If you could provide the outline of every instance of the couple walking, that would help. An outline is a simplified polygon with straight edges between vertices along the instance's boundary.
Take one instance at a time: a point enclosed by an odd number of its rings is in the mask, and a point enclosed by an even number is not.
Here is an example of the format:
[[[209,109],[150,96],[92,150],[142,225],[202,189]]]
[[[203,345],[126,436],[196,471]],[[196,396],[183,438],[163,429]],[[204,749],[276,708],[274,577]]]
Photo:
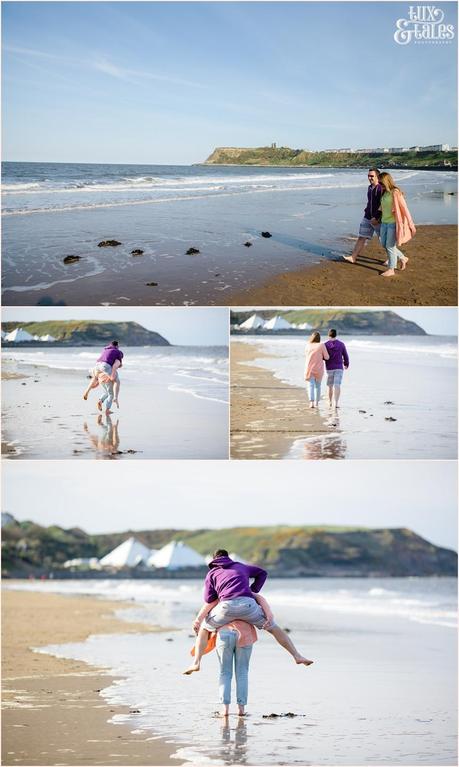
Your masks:
[[[325,343],[321,342],[320,332],[313,332],[306,347],[305,379],[309,385],[309,392],[310,408],[318,407],[321,395],[321,384],[324,373],[324,362],[327,372],[327,381],[329,406],[338,409],[344,369],[349,369],[349,357],[345,344],[336,337],[338,332],[333,328],[328,331],[329,340]]]
[[[112,413],[111,408],[114,401],[119,408],[119,401],[120,381],[118,373],[118,369],[122,366],[123,353],[118,347],[119,341],[113,340],[109,345],[105,347],[91,372],[91,380],[83,395],[84,400],[87,400],[90,390],[96,388],[100,385],[103,392],[98,401],[97,406],[101,412],[105,403],[105,415],[108,416]]]
[[[225,549],[219,549],[214,553],[204,585],[204,603],[199,611],[193,624],[193,629],[197,637],[193,651],[194,663],[183,673],[187,675],[200,670],[202,656],[215,648],[219,662],[219,683],[220,701],[223,705],[222,716],[228,717],[231,700],[231,685],[234,665],[236,680],[236,692],[239,716],[244,716],[248,693],[248,672],[253,643],[257,640],[256,628],[267,630],[293,658],[298,665],[311,665],[313,661],[306,659],[296,648],[285,631],[276,624],[268,602],[259,593],[267,578],[268,573],[258,566],[245,564],[232,560]]]
[[[386,251],[388,259],[385,264],[389,267],[380,275],[384,277],[393,277],[399,261],[401,271],[406,268],[408,259],[397,247],[409,241],[416,234],[416,229],[407,206],[403,193],[396,185],[391,175],[386,172],[381,172],[376,168],[370,168],[368,172],[369,186],[367,192],[367,203],[359,229],[359,236],[351,255],[342,257],[351,263],[355,263],[364,250],[366,244],[376,234]]]

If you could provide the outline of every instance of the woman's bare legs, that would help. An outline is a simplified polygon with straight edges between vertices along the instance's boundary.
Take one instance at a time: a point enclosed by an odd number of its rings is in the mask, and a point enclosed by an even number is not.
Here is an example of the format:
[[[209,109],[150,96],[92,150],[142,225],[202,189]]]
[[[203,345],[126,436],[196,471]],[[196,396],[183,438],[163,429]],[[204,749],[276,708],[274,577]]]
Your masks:
[[[201,627],[197,635],[195,645],[194,661],[190,667],[182,673],[189,675],[192,673],[200,670],[200,663],[209,639],[210,632],[205,629]]]
[[[83,400],[87,400],[89,393],[93,388],[97,388],[99,384],[98,379],[98,378],[94,376],[91,380],[86,389],[83,395]]]
[[[311,665],[313,661],[306,659],[296,648],[286,632],[278,626],[274,626],[273,628],[267,628],[266,630],[271,633],[279,644],[291,654],[297,664],[302,664],[307,666]]]

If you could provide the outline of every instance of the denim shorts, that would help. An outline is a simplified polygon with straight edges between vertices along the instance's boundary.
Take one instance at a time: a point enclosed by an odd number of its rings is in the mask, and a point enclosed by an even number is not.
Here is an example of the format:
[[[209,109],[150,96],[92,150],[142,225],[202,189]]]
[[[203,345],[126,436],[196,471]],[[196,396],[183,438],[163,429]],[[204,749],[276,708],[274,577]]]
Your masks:
[[[211,632],[235,620],[241,620],[262,629],[266,623],[266,618],[262,609],[255,599],[248,597],[240,597],[230,600],[223,600],[210,611],[202,623],[202,627]],[[268,628],[274,627],[276,624],[273,622]]]
[[[327,371],[327,386],[341,386],[343,377],[343,369],[336,369]]]
[[[375,233],[378,237],[379,235],[380,227],[379,223],[375,228],[371,223],[370,219],[363,218],[360,224],[359,229],[359,237],[362,237],[366,239],[371,239]]]

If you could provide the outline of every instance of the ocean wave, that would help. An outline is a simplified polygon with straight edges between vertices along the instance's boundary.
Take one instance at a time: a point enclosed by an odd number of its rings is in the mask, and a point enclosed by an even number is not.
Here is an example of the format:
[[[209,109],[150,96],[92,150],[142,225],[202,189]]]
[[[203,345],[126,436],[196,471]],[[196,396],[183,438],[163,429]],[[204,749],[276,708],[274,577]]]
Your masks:
[[[411,345],[406,344],[382,342],[378,341],[356,339],[354,340],[346,341],[346,345],[350,348],[355,348],[363,351],[378,352],[403,353],[429,355],[435,355],[447,358],[457,358],[457,345],[451,343],[451,345],[442,343],[438,344],[430,343],[428,345],[412,343]]]

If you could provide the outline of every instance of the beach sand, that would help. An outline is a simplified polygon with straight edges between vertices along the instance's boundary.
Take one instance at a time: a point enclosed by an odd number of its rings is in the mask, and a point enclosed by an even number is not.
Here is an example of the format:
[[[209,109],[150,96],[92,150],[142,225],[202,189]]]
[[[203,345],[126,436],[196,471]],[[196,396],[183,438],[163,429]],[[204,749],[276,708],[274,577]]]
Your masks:
[[[232,459],[276,459],[284,457],[296,439],[328,434],[332,427],[328,425],[324,416],[329,404],[322,403],[319,409],[310,410],[306,390],[283,383],[269,371],[250,364],[253,360],[268,356],[258,347],[234,341],[231,344],[231,409],[230,424],[231,442],[230,453]],[[311,445],[311,459],[324,456],[316,456],[316,448]]]
[[[2,375],[3,401],[3,433],[2,456],[16,460],[22,458],[57,459],[64,458],[113,460],[154,459],[226,459],[228,454],[227,406],[167,388],[170,380],[159,372],[153,381],[147,378],[133,381],[126,375],[122,379],[119,410],[114,404],[109,420],[97,411],[98,390],[90,392],[87,403],[81,398],[88,381],[87,375],[81,371],[59,370],[36,365],[21,365],[21,375],[16,374],[14,361],[9,361],[7,349],[4,354]]]
[[[114,681],[112,677],[84,663],[32,652],[31,648],[86,639],[91,634],[132,633],[156,631],[154,627],[141,623],[125,622],[115,617],[113,611],[130,607],[124,603],[106,601],[86,597],[3,590],[2,595],[2,653],[3,675],[2,765],[46,765],[172,765],[169,757],[174,750],[163,741],[132,733],[127,725],[111,725],[108,721],[113,715],[128,713],[129,709],[105,704],[99,693]]]
[[[341,259],[324,261],[316,266],[288,272],[267,280],[263,285],[230,295],[229,304],[241,306],[299,306],[303,305],[316,306],[326,305],[353,306],[457,305],[457,225],[430,225],[418,227],[416,237],[400,249],[411,259],[406,270],[389,279],[377,278],[384,270],[385,253],[374,237],[355,266]]]

